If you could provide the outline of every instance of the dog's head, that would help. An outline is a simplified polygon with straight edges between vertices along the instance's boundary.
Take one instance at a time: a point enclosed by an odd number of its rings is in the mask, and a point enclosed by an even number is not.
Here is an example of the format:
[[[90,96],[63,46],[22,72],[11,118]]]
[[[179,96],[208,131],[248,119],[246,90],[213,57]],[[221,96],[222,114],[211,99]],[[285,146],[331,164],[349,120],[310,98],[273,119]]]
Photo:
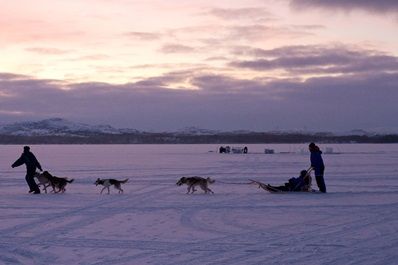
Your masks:
[[[210,178],[209,176],[206,180],[207,182],[211,184],[215,183],[215,180]]]
[[[185,177],[181,177],[176,184],[176,185],[180,186],[186,183],[186,178]]]
[[[102,181],[99,177],[94,183],[96,186],[100,185]]]

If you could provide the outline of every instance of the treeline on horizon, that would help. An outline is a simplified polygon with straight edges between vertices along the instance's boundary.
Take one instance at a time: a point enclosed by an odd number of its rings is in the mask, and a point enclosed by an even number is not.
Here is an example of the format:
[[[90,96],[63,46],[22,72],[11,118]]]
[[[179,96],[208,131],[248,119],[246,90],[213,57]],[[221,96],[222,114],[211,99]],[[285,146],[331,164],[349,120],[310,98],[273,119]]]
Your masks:
[[[238,134],[224,133],[209,135],[176,134],[166,133],[150,133],[128,134],[97,134],[69,136],[27,136],[5,135],[0,135],[0,144],[241,144],[286,143],[306,143],[311,142],[334,143],[398,143],[398,134],[384,135],[359,135],[337,136],[326,133],[307,134],[293,133],[278,134],[270,133],[255,133],[244,133]]]

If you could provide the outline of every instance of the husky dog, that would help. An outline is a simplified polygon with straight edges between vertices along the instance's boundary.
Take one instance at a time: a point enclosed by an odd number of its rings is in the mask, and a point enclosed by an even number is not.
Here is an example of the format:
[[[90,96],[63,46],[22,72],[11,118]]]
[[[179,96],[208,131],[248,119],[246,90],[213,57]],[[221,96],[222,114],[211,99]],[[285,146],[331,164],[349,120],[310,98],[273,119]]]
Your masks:
[[[66,190],[65,188],[67,184],[67,183],[71,183],[75,180],[73,179],[69,180],[66,178],[59,177],[55,176],[53,176],[53,178],[51,180],[51,184],[54,190],[56,189],[54,188],[58,188],[58,192],[62,192],[63,194]]]
[[[63,194],[66,190],[65,188],[67,184],[67,183],[71,183],[75,180],[73,179],[69,180],[66,178],[59,177],[52,175],[47,171],[45,171],[41,173],[36,173],[35,177],[38,179],[39,183],[38,185],[43,185],[45,193],[47,193],[47,189],[50,185],[52,188],[54,193],[62,192]],[[57,187],[58,191],[55,191]]]
[[[187,194],[192,193],[193,193],[196,191],[195,186],[200,186],[200,187],[205,193],[209,193],[209,192],[214,194],[214,192],[207,186],[210,184],[214,183],[215,181],[216,180],[212,180],[210,177],[206,178],[195,176],[193,177],[184,177],[180,178],[176,184],[176,185],[180,186],[184,184],[185,184],[188,186],[187,190]]]
[[[43,185],[43,189],[47,194],[47,188],[51,186],[50,178],[53,177],[47,172],[49,171],[45,171],[41,173],[36,172],[34,176],[35,177],[38,179],[38,186]],[[54,188],[53,187],[53,192],[55,192]]]
[[[108,194],[110,194],[110,190],[109,187],[113,185],[116,188],[114,189],[118,189],[119,192],[117,193],[123,193],[123,189],[121,188],[121,184],[125,183],[129,180],[128,179],[122,180],[122,181],[114,179],[102,179],[98,178],[95,182],[94,184],[97,186],[99,185],[103,185],[105,187],[101,190],[100,195],[107,187],[108,191]]]

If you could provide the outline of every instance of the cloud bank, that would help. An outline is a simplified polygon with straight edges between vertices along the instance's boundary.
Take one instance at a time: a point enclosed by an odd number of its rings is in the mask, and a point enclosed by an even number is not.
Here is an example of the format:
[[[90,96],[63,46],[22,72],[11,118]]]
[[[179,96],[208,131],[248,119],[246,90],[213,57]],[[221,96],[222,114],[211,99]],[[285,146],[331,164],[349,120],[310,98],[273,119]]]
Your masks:
[[[255,59],[229,62],[232,67],[236,67],[247,68],[258,71],[281,69],[292,74],[342,74],[368,72],[372,73],[376,72],[397,71],[398,67],[398,58],[394,56],[385,54],[377,51],[360,49],[359,47],[332,46],[309,45],[311,46],[288,46],[270,50],[241,48],[234,50],[236,54],[253,56]]]
[[[378,13],[382,14],[387,13],[398,13],[398,1],[392,0],[339,0],[290,0],[291,6],[295,8],[314,8],[333,9],[350,11],[351,10],[363,10],[374,13]]]
[[[57,116],[88,123],[106,123],[119,127],[127,127],[148,130],[172,130],[192,125],[204,128],[229,130],[238,129],[263,130],[286,129],[309,129],[319,131],[351,130],[357,128],[369,129],[382,127],[388,124],[395,124],[396,102],[398,95],[398,72],[387,66],[380,70],[375,64],[373,69],[353,71],[347,74],[323,76],[300,79],[285,78],[273,79],[238,78],[226,75],[192,71],[175,72],[121,85],[94,82],[90,83],[68,83],[55,80],[45,80],[9,73],[0,73],[0,117],[3,122],[11,122],[21,120],[45,118]],[[255,51],[268,56],[282,56],[285,50],[293,55],[306,54],[310,47],[285,47],[280,49]],[[297,67],[319,67],[319,60],[310,57],[305,60],[281,61],[277,66],[289,69]],[[361,53],[351,53],[347,50],[341,57],[328,61],[347,67],[346,57],[354,56],[363,57]],[[332,57],[334,49],[323,48],[329,52],[324,58]],[[170,89],[182,83],[186,85],[186,89]],[[363,52],[371,58],[374,54]]]

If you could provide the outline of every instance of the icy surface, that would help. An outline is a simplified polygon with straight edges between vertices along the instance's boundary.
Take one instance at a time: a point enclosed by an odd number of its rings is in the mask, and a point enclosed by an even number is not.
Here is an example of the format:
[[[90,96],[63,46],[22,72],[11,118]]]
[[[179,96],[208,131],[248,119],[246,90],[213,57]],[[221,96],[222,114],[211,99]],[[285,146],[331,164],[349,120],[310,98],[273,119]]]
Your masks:
[[[0,146],[1,177],[0,188],[0,264],[202,264],[398,264],[398,145],[320,145],[321,149],[332,148],[335,154],[325,154],[327,194],[270,194],[248,183],[249,178],[273,184],[280,184],[309,166],[309,156],[304,145],[248,145],[249,154],[217,154],[218,145],[176,145],[30,146],[45,169],[58,176],[74,178],[75,182],[69,185],[65,194],[51,194],[31,195],[27,193],[23,167],[11,169],[10,165],[19,157],[22,146]],[[187,195],[185,186],[179,187],[174,184],[179,177],[193,175],[212,177],[217,181],[211,185],[214,195],[197,194]],[[101,188],[92,184],[98,178],[130,179],[123,187],[126,193],[120,195],[112,187],[110,195],[99,195]],[[276,154],[264,154],[264,148],[274,149]]]

